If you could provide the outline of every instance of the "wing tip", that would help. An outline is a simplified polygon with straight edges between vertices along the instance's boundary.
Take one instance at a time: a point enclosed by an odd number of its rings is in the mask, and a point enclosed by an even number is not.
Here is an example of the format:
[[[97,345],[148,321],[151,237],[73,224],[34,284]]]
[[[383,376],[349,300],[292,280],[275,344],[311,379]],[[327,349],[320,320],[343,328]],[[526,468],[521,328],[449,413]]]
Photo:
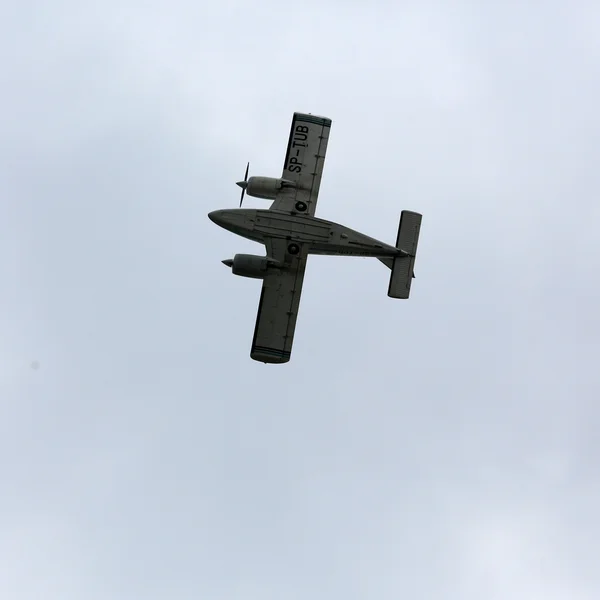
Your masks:
[[[252,359],[262,363],[280,364],[289,362],[291,357],[291,352],[275,348],[255,345],[253,345],[250,355]]]
[[[331,119],[323,116],[316,115],[309,113],[295,112],[293,116],[294,121],[308,122],[313,124],[320,125],[326,127],[331,127],[332,121]]]

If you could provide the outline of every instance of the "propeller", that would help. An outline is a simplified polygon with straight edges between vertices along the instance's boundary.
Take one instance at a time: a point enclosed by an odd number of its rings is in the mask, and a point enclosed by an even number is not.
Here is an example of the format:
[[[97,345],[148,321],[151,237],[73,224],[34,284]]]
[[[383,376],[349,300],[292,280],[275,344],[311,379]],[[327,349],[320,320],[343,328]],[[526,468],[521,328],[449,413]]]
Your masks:
[[[248,184],[247,183],[249,168],[249,161],[245,172],[244,180],[238,182],[235,184],[242,188],[242,191],[240,199],[240,203],[239,207],[241,208],[246,189]]]

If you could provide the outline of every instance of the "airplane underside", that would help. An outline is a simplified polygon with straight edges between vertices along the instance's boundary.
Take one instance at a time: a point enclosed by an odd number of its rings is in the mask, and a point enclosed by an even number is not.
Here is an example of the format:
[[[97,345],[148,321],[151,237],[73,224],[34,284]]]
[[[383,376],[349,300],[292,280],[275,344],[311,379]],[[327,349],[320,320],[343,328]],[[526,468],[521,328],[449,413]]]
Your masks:
[[[249,164],[242,181],[236,183],[242,189],[239,208],[213,211],[208,216],[214,223],[231,232],[264,245],[266,250],[265,255],[238,254],[222,261],[234,275],[262,281],[255,326],[249,356],[258,362],[282,364],[290,361],[308,255],[375,257],[390,269],[387,294],[390,298],[409,299],[422,216],[418,212],[402,210],[395,245],[387,244],[340,224],[315,217],[332,119],[307,113],[294,112],[292,120],[283,170],[280,177],[249,176]],[[270,208],[261,210],[241,208],[245,195],[272,201]]]

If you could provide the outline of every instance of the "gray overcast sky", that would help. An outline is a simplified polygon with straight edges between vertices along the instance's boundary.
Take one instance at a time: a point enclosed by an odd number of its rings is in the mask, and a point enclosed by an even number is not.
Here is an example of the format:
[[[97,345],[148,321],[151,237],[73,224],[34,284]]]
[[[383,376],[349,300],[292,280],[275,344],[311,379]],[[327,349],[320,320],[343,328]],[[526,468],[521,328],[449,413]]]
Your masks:
[[[345,2],[331,0],[285,3],[110,0],[99,3],[6,1],[0,9],[1,88],[0,141],[0,275],[0,597],[12,600],[289,599],[597,600],[600,596],[599,353],[600,328],[599,141],[600,10],[595,2]],[[322,114],[334,119],[317,213],[393,243],[401,209],[420,210],[424,218],[412,297],[407,303],[386,298],[389,271],[375,260],[314,257],[309,261],[292,361],[284,366],[261,365],[248,358],[261,282],[234,277],[219,262],[238,252],[263,252],[262,247],[217,228],[205,216],[211,210],[235,206],[247,159],[254,174],[280,175],[293,110]],[[246,206],[267,206],[251,198]]]

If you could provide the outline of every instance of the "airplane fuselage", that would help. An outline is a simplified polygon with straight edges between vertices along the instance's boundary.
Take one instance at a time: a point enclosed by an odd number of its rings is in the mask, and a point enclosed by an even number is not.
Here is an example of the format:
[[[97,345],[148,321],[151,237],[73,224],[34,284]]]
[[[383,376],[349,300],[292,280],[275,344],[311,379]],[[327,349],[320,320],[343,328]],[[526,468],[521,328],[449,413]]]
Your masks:
[[[394,247],[337,223],[300,213],[292,213],[266,209],[247,209],[229,209],[212,211],[208,216],[214,223],[231,232],[251,240],[265,244],[267,238],[279,238],[300,244],[307,245],[309,254],[373,257],[381,258],[397,256],[402,253]]]

